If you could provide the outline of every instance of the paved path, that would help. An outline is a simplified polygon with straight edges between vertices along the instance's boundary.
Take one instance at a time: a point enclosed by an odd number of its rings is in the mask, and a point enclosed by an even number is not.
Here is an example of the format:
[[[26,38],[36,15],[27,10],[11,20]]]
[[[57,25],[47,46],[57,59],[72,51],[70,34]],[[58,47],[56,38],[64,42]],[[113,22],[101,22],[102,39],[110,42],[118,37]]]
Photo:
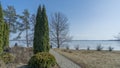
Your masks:
[[[54,54],[54,58],[55,57],[57,62],[60,67],[61,68],[82,68],[80,67],[76,64],[69,60],[63,56],[59,54],[53,50],[51,48],[50,52],[53,56]]]

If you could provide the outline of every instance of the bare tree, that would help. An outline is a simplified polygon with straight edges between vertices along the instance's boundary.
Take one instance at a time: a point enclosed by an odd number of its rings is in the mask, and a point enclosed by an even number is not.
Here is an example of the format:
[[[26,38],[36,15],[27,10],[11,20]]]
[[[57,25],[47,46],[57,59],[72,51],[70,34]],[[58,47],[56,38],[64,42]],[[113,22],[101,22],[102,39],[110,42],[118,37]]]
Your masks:
[[[56,48],[59,48],[63,46],[64,44],[65,46],[65,44],[69,39],[70,41],[70,36],[68,35],[69,27],[68,21],[67,17],[63,14],[59,12],[54,13],[51,17],[50,30],[50,35],[51,45],[53,46],[54,45],[58,47]]]
[[[28,35],[29,45],[33,45],[34,32],[34,27],[36,22],[36,18],[35,14],[32,14],[30,18],[30,31]]]

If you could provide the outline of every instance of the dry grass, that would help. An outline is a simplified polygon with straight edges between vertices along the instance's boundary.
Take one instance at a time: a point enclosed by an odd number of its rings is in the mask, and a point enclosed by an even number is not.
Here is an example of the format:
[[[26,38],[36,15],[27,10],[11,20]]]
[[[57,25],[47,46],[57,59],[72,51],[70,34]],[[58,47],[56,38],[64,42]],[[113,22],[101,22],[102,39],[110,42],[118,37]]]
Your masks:
[[[14,62],[16,63],[20,63],[27,64],[29,60],[33,55],[33,49],[32,48],[28,48],[15,46],[16,47],[11,48],[10,53],[12,53],[15,57],[15,58]]]
[[[82,50],[67,50],[59,49],[55,49],[56,51],[67,57],[83,67],[84,68],[120,68],[120,52],[118,51],[111,52],[107,51],[96,51],[88,50],[90,51]]]

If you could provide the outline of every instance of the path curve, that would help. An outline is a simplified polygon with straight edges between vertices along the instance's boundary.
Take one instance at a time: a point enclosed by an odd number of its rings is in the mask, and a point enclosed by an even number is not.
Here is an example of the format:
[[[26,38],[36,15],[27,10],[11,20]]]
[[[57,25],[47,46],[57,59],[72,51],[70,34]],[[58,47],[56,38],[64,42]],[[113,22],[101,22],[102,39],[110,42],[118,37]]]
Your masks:
[[[56,52],[52,49],[51,48],[50,52],[56,59],[57,62],[60,67],[61,68],[82,68],[70,60],[68,59]]]

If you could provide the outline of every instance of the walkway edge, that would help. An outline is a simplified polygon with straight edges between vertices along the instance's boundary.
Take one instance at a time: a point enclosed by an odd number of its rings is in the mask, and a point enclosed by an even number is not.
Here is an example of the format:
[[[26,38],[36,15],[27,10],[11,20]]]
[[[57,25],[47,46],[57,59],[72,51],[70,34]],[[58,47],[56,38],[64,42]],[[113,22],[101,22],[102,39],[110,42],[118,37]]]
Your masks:
[[[80,66],[72,61],[66,57],[55,51],[51,49],[50,52],[56,59],[56,60],[58,64],[61,68],[82,68]]]

